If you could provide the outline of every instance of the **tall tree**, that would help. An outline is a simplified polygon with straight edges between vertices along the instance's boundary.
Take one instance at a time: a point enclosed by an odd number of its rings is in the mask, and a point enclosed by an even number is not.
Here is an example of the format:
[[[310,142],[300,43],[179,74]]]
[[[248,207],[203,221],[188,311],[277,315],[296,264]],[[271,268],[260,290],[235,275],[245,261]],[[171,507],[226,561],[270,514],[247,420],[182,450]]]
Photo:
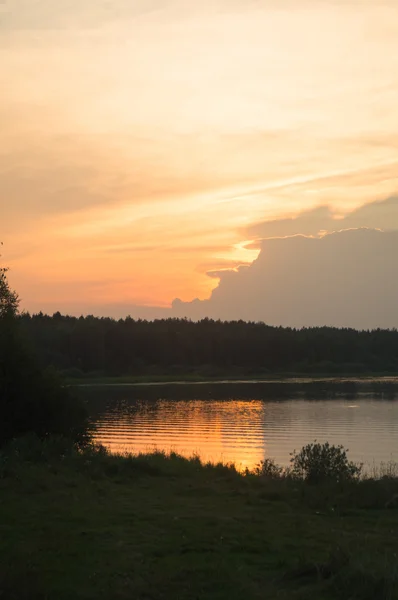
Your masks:
[[[11,289],[7,279],[7,275],[8,269],[4,267],[0,267],[0,318],[8,317],[10,316],[15,317],[17,313],[19,304],[19,299],[17,293]]]

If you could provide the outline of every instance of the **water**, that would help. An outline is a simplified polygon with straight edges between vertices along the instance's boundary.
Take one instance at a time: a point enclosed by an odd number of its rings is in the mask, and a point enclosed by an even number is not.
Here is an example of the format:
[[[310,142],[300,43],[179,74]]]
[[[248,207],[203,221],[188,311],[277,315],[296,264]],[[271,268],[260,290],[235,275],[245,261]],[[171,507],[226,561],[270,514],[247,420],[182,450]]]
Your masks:
[[[353,387],[308,382],[307,387],[272,384],[179,385],[90,388],[83,392],[87,399],[96,439],[114,452],[145,452],[155,450],[175,451],[187,457],[197,454],[205,461],[234,462],[238,468],[253,467],[266,457],[273,457],[278,464],[288,465],[291,452],[314,440],[336,444],[342,444],[350,450],[349,455],[352,460],[363,462],[369,466],[393,460],[398,462],[398,402],[391,388],[358,389]]]

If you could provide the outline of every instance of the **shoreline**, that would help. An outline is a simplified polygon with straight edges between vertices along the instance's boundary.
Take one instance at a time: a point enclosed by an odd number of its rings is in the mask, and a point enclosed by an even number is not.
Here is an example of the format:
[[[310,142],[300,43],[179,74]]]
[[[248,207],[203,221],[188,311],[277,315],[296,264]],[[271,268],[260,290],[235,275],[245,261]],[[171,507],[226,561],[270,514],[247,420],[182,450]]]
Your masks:
[[[393,384],[398,385],[398,375],[383,375],[321,376],[317,375],[311,376],[290,376],[292,375],[280,376],[277,375],[272,377],[247,377],[233,378],[227,377],[213,378],[182,378],[170,379],[165,376],[143,378],[129,377],[116,377],[88,378],[77,379],[67,378],[64,383],[69,387],[126,387],[176,385],[180,386],[187,385],[201,385],[264,384],[272,384],[299,385],[315,383],[338,384],[352,383],[355,384],[365,384],[369,383],[380,384]]]

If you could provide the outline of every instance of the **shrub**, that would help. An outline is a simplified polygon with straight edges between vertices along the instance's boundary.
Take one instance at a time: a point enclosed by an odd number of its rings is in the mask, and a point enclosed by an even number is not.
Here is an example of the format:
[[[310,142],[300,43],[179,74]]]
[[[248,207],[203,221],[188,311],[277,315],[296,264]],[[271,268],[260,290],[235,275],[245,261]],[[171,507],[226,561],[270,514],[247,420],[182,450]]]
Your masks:
[[[0,432],[0,447],[13,439],[33,432],[42,440],[54,435],[65,437],[81,447],[90,439],[87,414],[84,406],[80,400],[73,396],[68,388],[63,387],[56,374],[50,371],[42,371],[36,362],[35,357],[22,347],[15,347],[5,358],[3,353],[0,369],[0,403],[1,409]]]
[[[291,455],[291,475],[296,478],[305,480],[306,482],[315,483],[326,480],[341,481],[351,481],[356,480],[360,477],[362,470],[362,464],[358,465],[348,460],[347,451],[342,445],[335,446],[328,443],[321,444],[316,442],[303,447],[297,454],[295,450]]]
[[[284,469],[280,465],[276,464],[274,458],[266,458],[256,466],[254,470],[254,474],[260,476],[272,479],[278,479],[284,475]]]

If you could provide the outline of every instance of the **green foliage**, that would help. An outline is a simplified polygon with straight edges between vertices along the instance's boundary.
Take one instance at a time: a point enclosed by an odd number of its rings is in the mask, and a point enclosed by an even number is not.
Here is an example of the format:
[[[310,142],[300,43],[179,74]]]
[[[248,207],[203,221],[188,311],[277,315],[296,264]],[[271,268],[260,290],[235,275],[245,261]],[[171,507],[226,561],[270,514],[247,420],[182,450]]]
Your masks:
[[[341,445],[335,446],[328,443],[321,444],[316,442],[304,446],[298,453],[294,451],[291,456],[291,476],[295,478],[302,479],[310,483],[318,483],[325,480],[342,481],[349,481],[356,480],[361,476],[362,466],[349,461],[347,455],[347,450]]]
[[[20,332],[20,322],[16,317],[18,302],[17,295],[10,290],[6,275],[6,270],[2,269],[0,275],[0,409],[0,447],[12,439],[32,432],[42,439],[52,435],[64,436],[80,445],[84,444],[89,439],[87,414],[81,401],[73,397],[68,389],[62,386],[54,372],[41,367]]]
[[[37,364],[35,358],[24,345],[17,332],[8,331],[7,344],[0,349],[1,356],[0,373],[0,405],[1,409],[0,434],[0,446],[14,438],[32,432],[43,439],[51,435],[61,435],[73,440],[79,444],[84,444],[88,438],[88,428],[87,415],[82,402],[73,396],[69,389],[63,386],[54,372],[41,369]]]
[[[19,300],[18,296],[15,291],[11,290],[7,279],[7,275],[8,269],[0,266],[0,319],[3,319],[7,317],[15,317],[18,310]]]
[[[285,473],[284,469],[280,465],[276,464],[275,459],[267,457],[256,466],[254,470],[254,474],[259,476],[271,479],[277,479],[282,477]]]

